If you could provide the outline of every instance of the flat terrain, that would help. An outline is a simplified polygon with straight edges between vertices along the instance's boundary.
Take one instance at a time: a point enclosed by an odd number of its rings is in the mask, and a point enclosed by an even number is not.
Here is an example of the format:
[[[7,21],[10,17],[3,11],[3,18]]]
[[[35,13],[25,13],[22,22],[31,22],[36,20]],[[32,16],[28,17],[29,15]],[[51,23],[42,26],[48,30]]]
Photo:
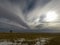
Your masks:
[[[43,37],[60,37],[60,33],[0,33],[0,39],[17,39],[22,38],[29,39],[33,39]]]

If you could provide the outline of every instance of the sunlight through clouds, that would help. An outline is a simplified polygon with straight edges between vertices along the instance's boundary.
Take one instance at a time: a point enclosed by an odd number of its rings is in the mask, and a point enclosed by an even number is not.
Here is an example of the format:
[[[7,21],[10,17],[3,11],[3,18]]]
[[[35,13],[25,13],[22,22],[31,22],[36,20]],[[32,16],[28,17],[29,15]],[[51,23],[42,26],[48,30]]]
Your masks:
[[[43,19],[47,22],[53,22],[57,20],[58,16],[58,14],[54,11],[48,11],[46,14],[45,19]]]

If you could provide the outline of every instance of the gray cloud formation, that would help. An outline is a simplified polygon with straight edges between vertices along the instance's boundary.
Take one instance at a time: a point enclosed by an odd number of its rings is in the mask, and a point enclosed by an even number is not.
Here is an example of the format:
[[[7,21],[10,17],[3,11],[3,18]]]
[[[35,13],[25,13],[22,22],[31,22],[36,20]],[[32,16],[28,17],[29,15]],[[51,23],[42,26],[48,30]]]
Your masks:
[[[0,17],[2,18],[6,18],[13,21],[19,23],[22,27],[22,25],[26,27],[28,25],[24,25],[28,23],[27,21],[26,23],[26,19],[25,21],[27,14],[29,14],[30,11],[35,10],[36,5],[40,6],[38,5],[39,3],[37,2],[43,2],[39,4],[42,6],[47,2],[45,1],[49,1],[48,0],[44,1],[45,0],[5,0],[7,1],[3,0],[0,0]],[[45,2],[45,3],[44,4],[44,2]]]
[[[7,28],[7,24],[9,29],[11,29],[14,28],[14,29],[22,29],[23,28],[23,29],[30,29],[31,28],[33,31],[35,28],[40,29],[40,28],[45,28],[45,25],[47,28],[52,28],[47,26],[47,25],[43,24],[40,25],[42,19],[40,20],[40,16],[41,16],[41,14],[43,14],[44,12],[46,12],[51,9],[51,10],[55,10],[56,9],[57,10],[57,8],[59,8],[59,5],[58,4],[60,4],[60,3],[59,3],[60,1],[58,0],[57,2],[56,0],[0,0],[0,23],[4,23],[6,25],[6,27],[3,24],[2,25],[0,24],[1,26],[0,28],[4,27],[3,28]],[[55,8],[55,3],[57,3]],[[49,29],[46,29],[49,30]],[[13,27],[11,28],[11,27]],[[52,5],[53,4],[53,5]],[[59,12],[59,11],[58,11]],[[39,19],[38,18],[39,18]],[[37,21],[36,21],[37,20]],[[56,24],[57,25],[57,24]],[[10,27],[10,28],[9,28]],[[15,27],[15,28],[14,27]],[[32,29],[33,28],[33,29]]]

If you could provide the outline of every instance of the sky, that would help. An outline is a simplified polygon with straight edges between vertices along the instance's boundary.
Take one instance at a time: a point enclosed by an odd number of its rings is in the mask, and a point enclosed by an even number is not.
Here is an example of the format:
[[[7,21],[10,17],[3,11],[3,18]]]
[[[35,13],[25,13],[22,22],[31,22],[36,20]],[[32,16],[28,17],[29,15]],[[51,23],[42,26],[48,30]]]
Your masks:
[[[59,25],[60,22],[59,19],[60,21],[59,17],[60,19],[59,13],[60,15],[59,11],[60,13],[60,8],[59,3],[60,5],[60,0],[0,0],[0,32],[9,32],[9,30],[14,30],[15,32],[60,32],[60,25],[59,27],[60,23]],[[46,22],[45,17],[45,15],[48,15],[45,13],[49,13],[47,12],[53,12],[53,15],[59,15],[55,17],[57,17],[57,19],[53,22]],[[50,19],[51,21],[54,16]],[[49,20],[49,17],[48,18]],[[36,31],[36,30],[37,30],[38,31]],[[54,31],[52,31],[52,30],[53,30]]]

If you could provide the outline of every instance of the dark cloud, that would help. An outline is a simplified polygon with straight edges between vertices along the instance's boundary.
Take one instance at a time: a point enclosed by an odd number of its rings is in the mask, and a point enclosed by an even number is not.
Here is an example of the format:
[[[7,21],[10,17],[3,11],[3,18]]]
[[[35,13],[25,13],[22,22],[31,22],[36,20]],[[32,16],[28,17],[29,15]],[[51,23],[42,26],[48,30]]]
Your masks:
[[[19,24],[24,26],[27,27],[28,27],[21,19],[21,18],[14,14],[0,7],[0,18],[5,18],[11,20],[11,21],[19,23]]]
[[[10,32],[11,29],[13,32],[19,32],[25,30],[24,28],[19,28],[21,27],[13,25],[6,23],[0,22],[0,32]]]
[[[28,12],[32,10],[33,10],[34,7],[36,3],[36,0],[26,0],[26,5],[23,10],[24,13]]]

